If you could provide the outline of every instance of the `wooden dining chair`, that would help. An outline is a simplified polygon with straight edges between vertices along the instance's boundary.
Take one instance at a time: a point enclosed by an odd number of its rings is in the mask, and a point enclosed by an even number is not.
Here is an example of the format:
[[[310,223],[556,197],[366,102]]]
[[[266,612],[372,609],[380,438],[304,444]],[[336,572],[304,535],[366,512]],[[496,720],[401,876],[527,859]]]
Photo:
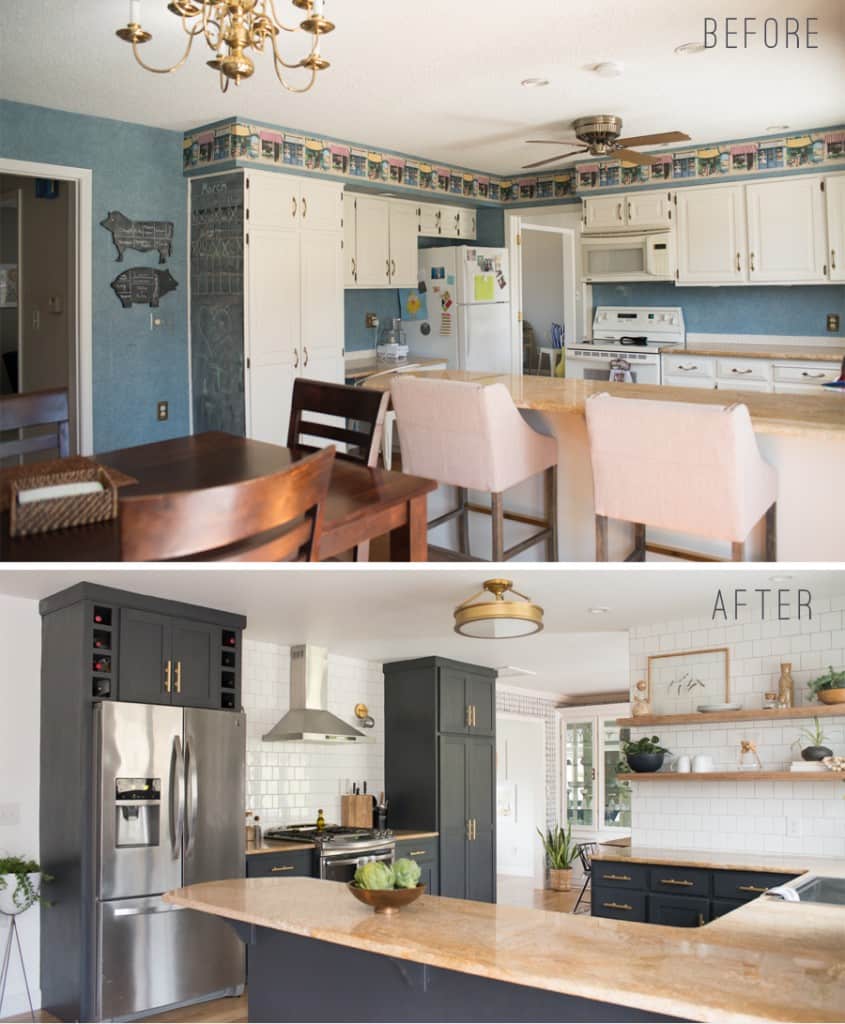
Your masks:
[[[282,472],[237,483],[195,490],[121,498],[119,511],[122,559],[126,561],[200,560],[207,561],[318,561],[324,507],[335,454],[333,446],[308,456]]]
[[[377,466],[390,396],[388,392],[370,391],[356,387],[296,377],[294,382],[287,448],[312,451],[320,449],[311,442],[315,439],[326,439],[346,445],[346,449],[336,452],[338,458],[354,461],[372,468]],[[366,562],[369,557],[369,540],[354,548],[354,561]],[[345,420],[345,427],[337,424],[337,417]],[[334,418],[334,423],[325,421],[326,416]]]
[[[0,397],[0,435],[7,431],[46,427],[51,429],[34,434],[0,441],[0,459],[44,451],[58,451],[58,456],[64,458],[70,454],[69,431],[69,406],[67,389],[59,388]]]

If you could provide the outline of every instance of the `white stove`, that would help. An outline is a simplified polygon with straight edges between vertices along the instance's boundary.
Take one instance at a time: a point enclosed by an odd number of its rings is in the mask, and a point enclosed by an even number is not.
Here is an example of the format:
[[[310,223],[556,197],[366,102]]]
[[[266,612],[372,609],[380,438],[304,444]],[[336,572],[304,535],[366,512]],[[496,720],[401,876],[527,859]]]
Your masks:
[[[566,347],[566,378],[576,379],[657,384],[661,383],[661,350],[674,347],[684,348],[686,340],[683,312],[680,307],[622,307],[600,306],[595,309],[592,339]]]

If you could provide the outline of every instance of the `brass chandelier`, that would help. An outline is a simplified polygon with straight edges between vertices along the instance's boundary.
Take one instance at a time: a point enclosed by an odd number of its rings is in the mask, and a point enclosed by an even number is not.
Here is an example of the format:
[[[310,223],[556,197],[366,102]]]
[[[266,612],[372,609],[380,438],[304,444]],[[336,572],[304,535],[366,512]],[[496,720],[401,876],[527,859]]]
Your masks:
[[[232,82],[237,84],[253,75],[256,66],[249,52],[262,53],[266,48],[272,52],[275,73],[282,86],[292,92],[306,92],[314,85],[317,73],[329,67],[329,62],[319,52],[321,37],[335,29],[334,24],[323,16],[324,0],[291,0],[292,5],[304,12],[305,18],[297,25],[286,25],[277,17],[275,0],[172,0],[166,8],[179,18],[187,39],[186,48],[180,60],[172,66],[159,68],[148,65],[139,55],[139,46],[152,39],[151,33],[143,29],[140,22],[140,0],[130,0],[128,24],[116,32],[118,37],[131,44],[136,61],[145,70],[158,74],[170,73],[183,65],[188,59],[195,39],[201,35],[215,56],[206,64],[218,72],[221,90],[225,93]],[[300,61],[288,62],[280,54],[277,42],[282,33],[294,33],[301,31],[313,37],[309,52]],[[286,75],[295,69],[308,72],[303,84],[293,85]]]

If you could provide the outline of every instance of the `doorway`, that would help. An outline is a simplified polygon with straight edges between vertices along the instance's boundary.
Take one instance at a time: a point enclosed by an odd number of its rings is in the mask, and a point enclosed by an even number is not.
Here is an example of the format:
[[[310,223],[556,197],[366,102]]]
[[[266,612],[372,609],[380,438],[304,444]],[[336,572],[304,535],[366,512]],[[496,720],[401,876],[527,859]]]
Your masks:
[[[6,273],[0,273],[0,307],[0,395],[19,394],[59,387],[68,388],[71,454],[90,454],[93,449],[92,376],[92,236],[92,170],[0,158],[0,264]],[[10,266],[14,271],[14,304],[8,286]]]
[[[543,889],[545,868],[542,848],[536,830],[546,828],[546,758],[545,723],[544,719],[500,714],[497,718],[497,874],[500,886],[516,878],[522,879],[534,889]]]

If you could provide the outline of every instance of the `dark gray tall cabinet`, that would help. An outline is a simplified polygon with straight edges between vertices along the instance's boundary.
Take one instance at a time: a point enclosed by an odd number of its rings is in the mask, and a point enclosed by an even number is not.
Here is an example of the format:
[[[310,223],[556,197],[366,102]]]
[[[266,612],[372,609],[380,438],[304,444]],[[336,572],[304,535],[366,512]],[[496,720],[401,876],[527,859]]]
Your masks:
[[[495,754],[495,670],[435,657],[385,664],[385,773],[390,825],[395,829],[428,829],[439,832],[440,896],[496,902]]]
[[[240,615],[83,583],[44,599],[40,604],[42,620],[40,787],[40,863],[55,879],[45,892],[52,905],[41,910],[41,986],[43,1007],[61,1020],[94,1020],[95,942],[94,902],[96,859],[93,760],[93,705],[102,701],[123,701],[240,711],[242,633],[247,621]]]

